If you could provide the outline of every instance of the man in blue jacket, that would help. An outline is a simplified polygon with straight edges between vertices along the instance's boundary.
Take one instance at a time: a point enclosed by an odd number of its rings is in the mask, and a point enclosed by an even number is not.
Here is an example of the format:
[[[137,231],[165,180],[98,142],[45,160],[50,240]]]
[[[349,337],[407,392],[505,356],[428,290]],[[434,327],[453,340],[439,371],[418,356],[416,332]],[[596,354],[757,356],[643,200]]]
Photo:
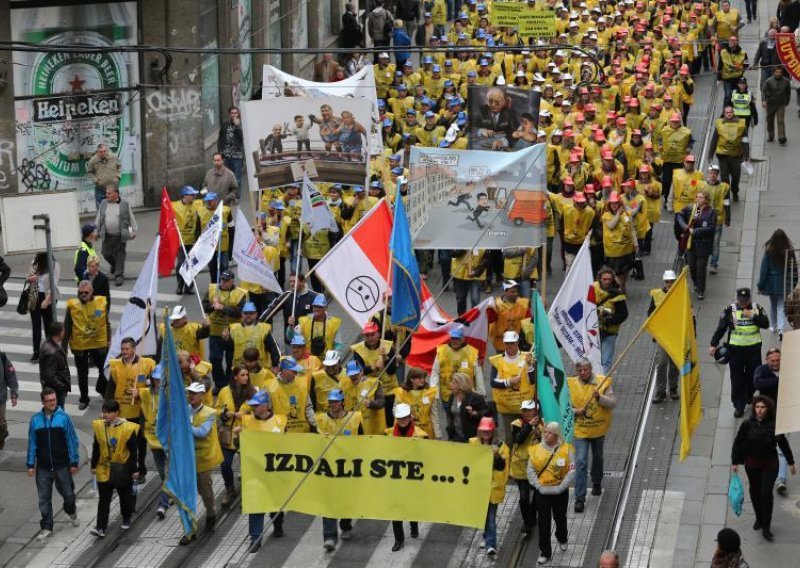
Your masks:
[[[58,407],[56,391],[49,387],[45,387],[40,394],[43,410],[33,415],[30,422],[27,460],[28,476],[36,478],[40,512],[42,516],[40,523],[41,530],[36,540],[44,540],[52,534],[53,526],[52,488],[54,483],[58,492],[64,500],[64,510],[71,520],[73,526],[78,526],[75,492],[72,476],[78,471],[79,457],[79,441],[71,419],[62,408]]]

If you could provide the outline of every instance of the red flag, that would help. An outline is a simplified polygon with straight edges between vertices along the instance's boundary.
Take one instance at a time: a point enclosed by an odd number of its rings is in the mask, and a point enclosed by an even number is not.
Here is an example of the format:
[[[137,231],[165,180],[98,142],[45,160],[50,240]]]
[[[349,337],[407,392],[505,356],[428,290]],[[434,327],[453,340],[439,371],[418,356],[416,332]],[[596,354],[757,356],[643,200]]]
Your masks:
[[[175,265],[180,243],[177,224],[169,195],[165,186],[162,191],[160,218],[159,226],[160,244],[158,252],[158,271],[160,276],[169,276]]]

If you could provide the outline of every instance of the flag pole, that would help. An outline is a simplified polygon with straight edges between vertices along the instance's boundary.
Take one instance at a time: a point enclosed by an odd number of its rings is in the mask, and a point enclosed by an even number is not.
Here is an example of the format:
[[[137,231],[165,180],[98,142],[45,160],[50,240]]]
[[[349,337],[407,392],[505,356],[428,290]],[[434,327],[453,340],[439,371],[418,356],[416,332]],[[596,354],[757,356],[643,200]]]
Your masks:
[[[389,295],[388,293],[384,295],[384,303],[381,334],[381,339],[383,339],[385,335],[387,327],[387,323],[389,302]],[[390,237],[389,259],[386,278],[387,286],[388,286],[387,291],[391,291],[391,277],[393,265],[393,255],[392,240]],[[394,217],[396,205],[396,199],[394,205],[390,207],[392,211],[392,235],[394,232]]]
[[[645,326],[643,323],[642,325],[634,336],[625,347],[620,355],[616,359],[608,373],[606,373],[604,378],[598,386],[598,391],[618,368],[621,362],[627,355],[637,341],[645,331]]]
[[[291,316],[293,320],[295,317],[296,302],[300,267],[302,260],[302,244],[304,229],[302,221],[299,220],[300,228],[297,250],[297,260],[295,268],[295,280],[293,288]]]
[[[540,276],[542,284],[542,303],[546,308],[547,304],[546,300],[547,292],[547,239],[546,236],[541,246],[543,256],[541,264],[542,268]]]
[[[198,290],[194,276],[192,276],[192,287],[194,290],[204,319],[206,318],[206,314],[203,308],[201,297]],[[179,237],[179,241],[184,255],[184,260],[188,259],[188,253],[180,231],[176,223],[175,228],[177,233]],[[180,278],[183,279],[183,275],[180,273],[180,269],[178,267],[177,273]],[[185,278],[184,283],[185,285]]]

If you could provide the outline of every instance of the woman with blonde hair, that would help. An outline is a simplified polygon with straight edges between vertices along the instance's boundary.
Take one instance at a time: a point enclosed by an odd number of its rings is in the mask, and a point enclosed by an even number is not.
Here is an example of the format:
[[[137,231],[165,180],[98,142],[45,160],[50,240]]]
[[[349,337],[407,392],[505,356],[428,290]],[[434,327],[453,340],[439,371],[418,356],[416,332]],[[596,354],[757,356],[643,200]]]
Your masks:
[[[450,387],[453,396],[449,414],[447,418],[448,424],[447,428],[449,441],[466,442],[471,438],[476,436],[478,426],[483,416],[490,416],[488,404],[484,396],[475,391],[469,376],[462,373],[454,373],[450,380]]]
[[[107,305],[110,309],[111,304],[110,291],[110,284],[108,278],[100,269],[100,258],[94,255],[87,258],[87,267],[83,279],[91,282],[95,296],[104,296],[107,301]]]

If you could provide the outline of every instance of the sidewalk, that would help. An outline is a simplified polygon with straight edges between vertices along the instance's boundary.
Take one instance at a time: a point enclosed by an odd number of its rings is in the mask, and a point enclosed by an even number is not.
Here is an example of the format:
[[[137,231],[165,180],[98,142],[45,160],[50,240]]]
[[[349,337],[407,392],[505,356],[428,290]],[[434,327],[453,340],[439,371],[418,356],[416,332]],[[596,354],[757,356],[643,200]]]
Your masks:
[[[682,504],[676,550],[670,561],[651,565],[708,568],[716,547],[715,540],[718,531],[725,526],[735,529],[741,536],[744,556],[751,566],[796,566],[800,557],[800,529],[795,521],[800,517],[800,482],[796,478],[789,481],[789,491],[784,497],[776,494],[773,527],[775,541],[770,543],[751,527],[755,519],[747,492],[742,517],[736,517],[729,506],[727,492],[731,471],[731,444],[742,419],[734,419],[730,399],[730,382],[727,367],[716,367],[705,352],[721,309],[732,300],[736,287],[747,286],[753,288],[755,301],[768,309],[769,299],[757,294],[755,288],[764,244],[776,228],[783,228],[795,244],[800,242],[800,227],[796,222],[797,159],[800,154],[800,128],[794,94],[786,115],[788,146],[766,143],[765,112],[761,109],[757,70],[747,73],[751,90],[757,95],[760,122],[751,135],[751,154],[754,159],[755,173],[742,178],[744,197],[734,209],[732,226],[724,231],[720,274],[711,277],[716,284],[698,312],[698,347],[702,370],[704,418],[693,439],[691,456],[682,463],[677,460],[677,441],[666,489]],[[751,59],[775,7],[762,2],[759,12],[760,19],[743,29],[740,38]],[[777,335],[762,331],[764,351],[777,343]],[[744,474],[739,473],[746,485]]]

